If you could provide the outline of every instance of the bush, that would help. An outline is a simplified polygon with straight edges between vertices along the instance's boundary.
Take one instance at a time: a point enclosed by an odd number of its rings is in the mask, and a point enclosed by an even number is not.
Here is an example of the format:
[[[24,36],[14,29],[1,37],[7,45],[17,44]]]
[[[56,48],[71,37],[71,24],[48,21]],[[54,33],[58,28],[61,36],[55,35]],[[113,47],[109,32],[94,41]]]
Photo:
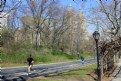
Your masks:
[[[53,49],[52,54],[56,56],[61,56],[65,57],[69,59],[76,59],[76,55],[72,54],[69,55],[69,54],[61,52],[54,50]]]
[[[32,44],[22,41],[20,41],[12,43],[10,48],[15,51],[19,50],[20,49],[32,49]]]

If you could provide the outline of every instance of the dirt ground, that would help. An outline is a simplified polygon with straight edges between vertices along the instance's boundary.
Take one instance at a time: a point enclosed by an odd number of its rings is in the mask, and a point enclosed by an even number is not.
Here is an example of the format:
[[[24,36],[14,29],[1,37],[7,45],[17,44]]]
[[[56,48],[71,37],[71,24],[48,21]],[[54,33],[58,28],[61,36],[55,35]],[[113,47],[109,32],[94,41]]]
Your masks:
[[[111,79],[111,77],[109,76],[104,76],[100,79],[102,79],[102,81],[110,81]],[[98,80],[97,79],[97,75],[93,73],[91,74],[90,75],[90,76],[93,80],[94,81]],[[86,81],[86,80],[85,79],[85,81]]]
[[[71,77],[66,78],[68,77],[57,76],[45,77],[36,77],[38,78],[27,80],[30,81],[96,81],[97,79],[97,75],[93,73],[89,74],[88,75],[88,76],[84,78],[79,77],[81,78],[77,77],[79,78],[76,78],[72,77],[74,78]],[[111,79],[111,77],[102,77],[102,81],[110,81]]]

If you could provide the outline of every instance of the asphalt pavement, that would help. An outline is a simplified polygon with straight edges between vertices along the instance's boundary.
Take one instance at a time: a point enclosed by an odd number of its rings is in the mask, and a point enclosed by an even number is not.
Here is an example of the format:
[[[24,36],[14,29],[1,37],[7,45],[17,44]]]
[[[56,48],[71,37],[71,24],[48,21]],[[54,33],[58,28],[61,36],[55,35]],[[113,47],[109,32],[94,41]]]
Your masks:
[[[34,66],[33,69],[33,70],[29,76],[27,72],[27,67],[23,67],[9,68],[2,68],[0,72],[0,81],[26,81],[26,79],[40,76],[46,76],[59,74],[65,72],[71,71],[72,70],[77,69],[88,66],[89,65],[96,63],[96,59],[88,59],[90,60],[85,60],[85,62],[83,65],[82,62],[79,60],[80,61],[68,62],[56,64],[39,65]]]

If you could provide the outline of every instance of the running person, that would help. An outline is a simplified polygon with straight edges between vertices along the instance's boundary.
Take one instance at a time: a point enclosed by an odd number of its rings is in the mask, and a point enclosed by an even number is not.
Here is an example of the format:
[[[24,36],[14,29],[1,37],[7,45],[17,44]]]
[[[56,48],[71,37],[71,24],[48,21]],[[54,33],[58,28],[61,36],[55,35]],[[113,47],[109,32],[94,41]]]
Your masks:
[[[81,56],[81,61],[83,65],[84,63],[84,58],[85,57]]]
[[[34,62],[34,58],[33,60],[32,55],[29,55],[27,59],[28,65],[28,74],[32,69],[32,68]]]

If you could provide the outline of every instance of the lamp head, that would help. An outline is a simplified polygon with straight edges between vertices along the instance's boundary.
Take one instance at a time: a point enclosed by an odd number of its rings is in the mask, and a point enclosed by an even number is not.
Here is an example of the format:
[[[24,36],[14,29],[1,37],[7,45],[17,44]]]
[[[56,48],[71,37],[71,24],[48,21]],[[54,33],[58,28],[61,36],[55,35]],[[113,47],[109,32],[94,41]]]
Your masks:
[[[96,30],[93,34],[93,39],[94,37],[95,41],[98,41],[100,36],[100,33],[97,31]]]

